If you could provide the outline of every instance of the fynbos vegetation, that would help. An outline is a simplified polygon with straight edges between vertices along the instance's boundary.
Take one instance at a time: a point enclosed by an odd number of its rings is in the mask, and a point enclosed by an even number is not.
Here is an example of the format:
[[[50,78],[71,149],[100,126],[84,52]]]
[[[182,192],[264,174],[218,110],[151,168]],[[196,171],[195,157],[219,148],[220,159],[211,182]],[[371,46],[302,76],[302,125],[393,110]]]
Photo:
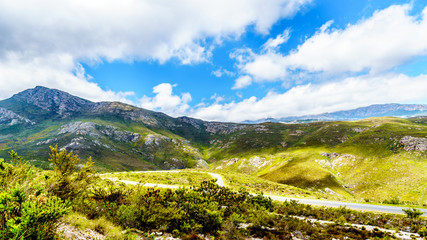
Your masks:
[[[54,171],[44,171],[29,165],[12,151],[10,163],[0,161],[0,227],[1,239],[49,239],[62,238],[61,232],[56,229],[59,223],[78,226],[78,217],[98,223],[93,225],[95,231],[102,235],[106,234],[107,229],[120,229],[114,239],[143,238],[153,232],[168,233],[179,238],[200,238],[209,236],[218,239],[242,239],[250,237],[265,237],[275,239],[290,239],[294,237],[302,238],[308,236],[317,239],[326,239],[348,237],[355,239],[378,238],[391,237],[393,234],[382,231],[372,231],[350,225],[354,223],[372,225],[380,228],[405,229],[423,236],[427,222],[414,210],[407,210],[408,217],[384,214],[363,213],[346,209],[316,208],[293,201],[282,203],[275,203],[269,198],[262,195],[251,195],[243,189],[237,192],[217,185],[214,180],[202,182],[190,188],[181,188],[176,190],[152,188],[140,186],[129,186],[98,178],[94,173],[90,159],[83,166],[78,164],[81,160],[71,152],[58,151],[57,147],[51,147],[50,160],[54,166]],[[322,224],[306,220],[306,218],[332,221],[333,224]]]

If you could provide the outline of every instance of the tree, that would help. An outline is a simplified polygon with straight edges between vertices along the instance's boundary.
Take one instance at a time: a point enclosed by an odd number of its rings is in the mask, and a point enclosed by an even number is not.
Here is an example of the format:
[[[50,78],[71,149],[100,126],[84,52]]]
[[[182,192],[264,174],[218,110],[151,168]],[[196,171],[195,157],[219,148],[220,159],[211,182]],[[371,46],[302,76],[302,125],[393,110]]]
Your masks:
[[[80,160],[71,150],[68,154],[66,149],[58,152],[58,147],[57,145],[54,147],[50,146],[51,153],[49,154],[50,158],[49,160],[54,166],[54,175],[51,179],[50,184],[50,192],[56,195],[62,199],[72,200],[76,197],[82,193],[87,190],[87,186],[92,183],[95,178],[95,172],[93,168],[93,162],[90,157],[85,165],[77,171],[76,167]]]

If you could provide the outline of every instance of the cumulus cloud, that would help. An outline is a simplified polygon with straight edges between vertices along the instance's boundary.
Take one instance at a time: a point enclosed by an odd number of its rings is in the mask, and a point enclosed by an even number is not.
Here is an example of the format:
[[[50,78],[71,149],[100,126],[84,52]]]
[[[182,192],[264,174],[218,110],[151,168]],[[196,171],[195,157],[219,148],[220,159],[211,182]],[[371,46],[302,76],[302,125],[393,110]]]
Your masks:
[[[273,81],[284,80],[288,73],[285,61],[283,56],[273,48],[267,46],[264,50],[268,49],[268,51],[263,51],[262,55],[254,53],[251,49],[247,48],[238,49],[230,54],[231,58],[236,60],[237,64],[236,64],[239,70],[241,75],[246,75],[250,76],[256,82]]]
[[[156,95],[153,97],[144,96],[140,101],[140,107],[156,111],[160,111],[175,117],[185,115],[187,111],[190,107],[188,104],[192,99],[190,93],[184,93],[180,96],[173,94],[173,87],[177,86],[169,83],[163,83],[158,85],[153,88],[153,93]]]
[[[14,81],[11,87],[0,92],[2,98],[19,90],[24,86],[41,85],[61,88],[85,97],[92,96],[92,101],[101,95],[101,100],[110,96],[113,101],[124,97],[129,93],[115,93],[103,90],[97,85],[84,77],[78,76],[73,72],[79,62],[94,63],[102,61],[114,61],[153,60],[162,63],[171,59],[176,59],[183,64],[193,64],[209,61],[215,44],[223,40],[238,37],[245,32],[246,28],[253,25],[258,33],[266,34],[274,23],[280,19],[294,15],[300,8],[311,0],[275,0],[266,2],[259,0],[238,0],[234,1],[220,0],[200,1],[186,0],[174,1],[124,0],[120,1],[106,0],[93,0],[89,1],[75,0],[56,1],[52,0],[41,0],[36,2],[29,0],[18,0],[14,1],[0,0],[0,70],[5,74],[0,74],[0,83],[5,84]],[[68,85],[58,83],[57,81],[71,81]],[[63,57],[68,59],[56,61],[51,59]],[[84,90],[92,92],[84,94]]]
[[[244,75],[246,76],[241,76],[237,79],[236,80],[234,86],[233,85],[232,89],[241,89],[246,87],[252,84],[252,78],[250,76]]]
[[[411,77],[401,74],[387,74],[379,76],[370,76],[350,77],[338,82],[333,82],[318,84],[310,84],[294,87],[284,93],[270,92],[262,98],[251,97],[238,102],[233,102],[221,104],[217,103],[191,110],[191,116],[207,120],[226,121],[240,122],[246,120],[256,120],[269,117],[279,118],[289,116],[316,114],[350,109],[375,103],[427,101],[427,75],[422,75],[415,77]]]
[[[135,94],[131,91],[127,92],[116,92],[101,89],[97,84],[90,81],[91,77],[86,74],[84,68],[80,65],[74,62],[72,56],[67,54],[53,55],[46,56],[42,58],[34,58],[30,60],[23,61],[18,54],[10,54],[4,59],[0,59],[0,98],[6,98],[11,97],[11,95],[20,91],[40,85],[62,90],[81,97],[94,101],[118,101],[130,103],[126,98]]]
[[[373,75],[386,72],[392,68],[398,66],[415,57],[427,55],[427,6],[419,16],[409,16],[410,4],[404,5],[393,5],[381,11],[377,11],[369,18],[363,19],[356,23],[347,25],[344,29],[332,29],[333,20],[327,22],[312,36],[286,56],[273,47],[286,41],[290,34],[285,32],[274,39],[270,39],[264,44],[263,49],[260,53],[255,53],[249,49],[240,49],[230,56],[235,59],[241,74],[250,75],[256,82],[286,80],[292,73],[303,71],[314,73],[339,74],[345,73],[358,74],[366,71]]]
[[[420,16],[413,16],[409,15],[410,5],[394,5],[383,10],[375,12],[372,17],[352,25],[349,25],[343,30],[334,29],[328,30],[331,24],[330,21],[322,28],[320,32],[311,37],[294,52],[287,57],[287,61],[291,67],[304,69],[310,71],[347,72],[359,72],[367,70],[375,73],[387,70],[393,67],[397,66],[414,57],[427,54],[427,8],[425,8]]]
[[[281,18],[291,16],[297,12],[301,6],[310,0],[276,0],[267,2],[256,0],[238,0],[230,2],[225,0],[199,1],[186,0],[174,1],[141,1],[131,0],[113,1],[95,0],[91,1],[67,0],[63,1],[41,0],[36,3],[30,0],[4,1],[0,2],[0,29],[2,37],[0,41],[1,51],[24,52],[29,55],[56,52],[66,52],[78,58],[105,58],[110,61],[120,59],[153,59],[165,61],[175,56],[187,63],[205,61],[209,54],[203,42],[207,37],[220,38],[230,36],[237,36],[243,33],[246,27],[253,24],[258,32],[267,33],[272,24]]]

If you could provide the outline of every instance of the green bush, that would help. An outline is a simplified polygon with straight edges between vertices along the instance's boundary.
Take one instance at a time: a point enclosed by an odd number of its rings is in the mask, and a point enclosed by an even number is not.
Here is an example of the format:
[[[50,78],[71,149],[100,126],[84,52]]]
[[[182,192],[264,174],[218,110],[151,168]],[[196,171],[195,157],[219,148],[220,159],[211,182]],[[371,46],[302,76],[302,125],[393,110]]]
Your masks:
[[[423,216],[423,211],[422,213],[419,209],[411,208],[413,209],[407,208],[409,209],[403,209],[401,210],[405,212],[407,217],[411,219],[416,219],[420,217],[422,214]]]
[[[76,198],[85,194],[88,189],[90,184],[94,182],[95,178],[95,172],[93,169],[93,163],[90,157],[85,165],[77,171],[76,166],[80,161],[78,157],[71,152],[68,153],[65,149],[59,152],[57,145],[54,147],[50,146],[51,153],[49,154],[50,158],[49,160],[54,166],[54,173],[52,177],[48,181],[49,188],[48,191],[53,194],[61,198],[61,199],[72,200]]]
[[[55,230],[57,221],[70,210],[70,202],[64,202],[59,198],[55,196],[49,196],[47,192],[43,190],[43,184],[39,181],[41,178],[41,172],[28,164],[14,152],[10,151],[12,165],[1,161],[0,164],[0,239],[53,239],[55,236]]]

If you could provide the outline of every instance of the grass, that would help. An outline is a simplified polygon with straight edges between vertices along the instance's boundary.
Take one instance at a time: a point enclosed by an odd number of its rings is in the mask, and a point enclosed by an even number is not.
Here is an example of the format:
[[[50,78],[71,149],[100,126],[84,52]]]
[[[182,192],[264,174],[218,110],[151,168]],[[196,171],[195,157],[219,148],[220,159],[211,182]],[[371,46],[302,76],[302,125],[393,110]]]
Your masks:
[[[89,229],[99,233],[106,237],[104,238],[110,240],[115,240],[136,239],[136,236],[131,233],[125,233],[123,228],[107,220],[106,218],[102,217],[94,219],[89,219],[83,214],[77,212],[73,212],[65,216],[59,221],[72,226],[83,232],[87,231]]]
[[[214,134],[207,133],[204,129],[191,128],[161,114],[152,115],[161,124],[154,127],[112,116],[81,116],[71,121],[90,121],[98,124],[115,126],[122,131],[131,131],[141,134],[142,138],[136,143],[124,143],[105,136],[98,139],[100,143],[112,146],[114,150],[92,144],[94,139],[87,135],[84,144],[89,148],[76,150],[82,159],[93,156],[97,169],[104,171],[148,170],[193,167],[198,159],[204,159],[211,164],[210,169],[214,170],[221,166],[224,173],[229,171],[248,174],[255,179],[249,180],[257,182],[259,178],[280,184],[291,185],[317,194],[330,195],[321,193],[327,188],[341,195],[335,197],[351,200],[375,202],[382,202],[398,197],[400,201],[410,204],[427,205],[427,178],[427,152],[406,152],[398,143],[403,136],[427,137],[427,120],[422,118],[412,119],[405,119],[386,117],[347,122],[322,122],[299,124],[266,123],[255,125],[224,124],[222,131]],[[66,146],[76,135],[70,134],[62,136],[55,135],[59,127],[70,122],[70,119],[40,121],[34,128],[23,130],[1,141],[0,157],[8,158],[7,151],[13,149],[37,166],[49,169],[48,155],[40,153],[48,150],[47,145],[35,145],[41,141],[58,137],[58,147]],[[172,140],[161,140],[159,144],[145,145],[144,137],[149,134],[162,135]],[[337,160],[322,156],[323,152],[327,153],[352,154],[354,158]],[[248,162],[256,156],[265,158],[266,164],[258,167]],[[174,179],[156,179],[150,175],[150,179],[139,179],[143,181],[163,181],[166,185]],[[191,184],[187,178],[178,184]],[[264,185],[261,187],[254,187],[254,192],[261,188],[270,189]],[[237,158],[236,162],[229,163],[232,158]]]
[[[199,172],[188,170],[181,170],[183,171],[153,172],[140,172],[142,173],[134,172],[124,173],[106,174],[102,177],[108,177],[115,178],[121,180],[127,180],[145,183],[166,184],[170,185],[189,186],[198,185],[200,182],[215,179],[210,175],[203,172]]]
[[[320,198],[364,202],[371,202],[382,203],[398,198],[400,203],[406,205],[427,206],[427,163],[423,154],[411,152],[402,152],[386,157],[379,157],[363,158],[356,155],[331,159],[319,154],[323,152],[332,152],[337,149],[311,148],[292,149],[276,155],[259,156],[266,159],[269,163],[259,169],[250,165],[248,159],[238,159],[235,164],[229,160],[212,164],[211,170],[217,169],[225,174],[232,172],[249,175],[253,177],[260,177],[271,182],[294,186],[317,194],[321,191],[326,192],[326,187],[338,194],[323,194]],[[239,184],[246,185],[255,180],[248,177],[245,182],[241,180]],[[264,186],[259,189],[270,189]]]
[[[278,152],[259,152],[248,154],[229,155],[223,160],[212,163],[210,169],[217,169],[226,172],[231,171],[261,177],[269,181],[295,186],[312,192],[324,191],[328,188],[341,195],[344,199],[361,202],[374,202],[378,203],[387,202],[397,198],[401,204],[421,206],[427,206],[427,152],[406,152],[398,142],[405,136],[422,137],[427,137],[427,128],[425,119],[404,119],[388,117],[382,117],[350,122],[331,122],[303,124],[289,124],[282,127],[283,140],[287,145],[285,150]],[[268,163],[257,167],[250,164],[249,160],[257,156]],[[332,158],[322,156],[321,153],[333,153],[341,154],[340,157]],[[275,124],[270,124],[268,127],[281,128]],[[234,145],[243,141],[233,141]],[[239,145],[232,148],[239,149]],[[215,151],[216,156],[221,154]],[[244,136],[246,140],[251,138]],[[348,157],[342,157],[345,153]]]
[[[211,166],[211,170],[218,170],[225,174],[231,172],[229,171],[247,174],[253,176],[252,180],[259,179],[268,180],[269,183],[275,183],[279,185],[291,185],[309,192],[310,191],[327,199],[339,199],[344,200],[353,199],[350,193],[347,192],[334,170],[318,163],[318,159],[323,159],[328,162],[327,158],[319,154],[323,152],[330,152],[323,148],[303,148],[299,149],[295,149],[273,155],[258,156],[262,163],[258,166],[254,165],[253,157],[248,159],[247,158],[235,160],[235,163],[230,160],[217,163]],[[319,191],[325,192],[325,188],[329,188],[338,194],[323,194]]]
[[[343,200],[339,196],[326,194],[316,191],[312,191],[296,187],[290,185],[282,184],[255,176],[240,173],[225,171],[217,171],[224,179],[226,186],[235,191],[239,191],[242,187],[246,190],[251,193],[257,194],[262,193],[267,195],[271,195],[293,197],[303,198],[320,199],[339,200]]]

